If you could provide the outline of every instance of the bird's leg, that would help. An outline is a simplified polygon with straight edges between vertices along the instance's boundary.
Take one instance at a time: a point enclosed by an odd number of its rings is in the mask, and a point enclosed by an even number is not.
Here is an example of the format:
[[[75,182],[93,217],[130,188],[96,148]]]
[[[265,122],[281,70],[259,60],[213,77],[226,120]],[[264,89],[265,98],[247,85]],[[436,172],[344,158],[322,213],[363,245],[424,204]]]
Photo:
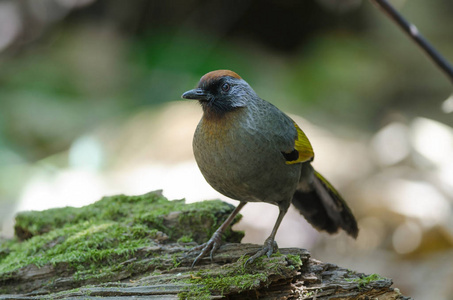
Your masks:
[[[192,248],[189,252],[201,250],[200,254],[194,259],[192,266],[193,268],[210,250],[210,257],[212,261],[213,255],[220,246],[222,241],[222,235],[225,230],[231,223],[239,212],[244,206],[248,202],[240,202],[239,204],[224,222],[215,232],[212,236],[209,241],[199,246]]]
[[[269,257],[275,252],[278,250],[278,246],[276,242],[275,241],[275,236],[282,220],[286,213],[288,209],[289,205],[289,202],[288,205],[283,206],[279,204],[279,214],[270,236],[265,240],[263,248],[256,253],[246,261],[245,265],[252,263],[258,258],[265,254]]]

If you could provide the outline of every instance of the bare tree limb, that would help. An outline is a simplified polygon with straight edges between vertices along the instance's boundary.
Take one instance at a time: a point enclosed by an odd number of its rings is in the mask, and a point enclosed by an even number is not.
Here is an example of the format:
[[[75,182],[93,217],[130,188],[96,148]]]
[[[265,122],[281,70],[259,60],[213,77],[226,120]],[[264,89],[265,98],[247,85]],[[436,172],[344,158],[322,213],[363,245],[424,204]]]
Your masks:
[[[439,68],[443,70],[453,84],[453,68],[451,64],[429,43],[427,39],[422,36],[415,25],[410,23],[386,0],[369,0],[374,4],[383,10],[388,16],[392,20],[419,46],[420,46],[425,53],[430,57]]]

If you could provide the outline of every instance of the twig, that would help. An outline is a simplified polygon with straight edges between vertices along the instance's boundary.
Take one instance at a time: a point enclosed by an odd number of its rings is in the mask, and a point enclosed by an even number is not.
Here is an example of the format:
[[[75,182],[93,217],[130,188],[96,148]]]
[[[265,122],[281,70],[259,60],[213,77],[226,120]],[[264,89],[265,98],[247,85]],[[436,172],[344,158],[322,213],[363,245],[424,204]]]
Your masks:
[[[389,17],[392,20],[414,41],[417,45],[421,47],[424,52],[433,60],[435,64],[445,72],[449,79],[453,82],[453,67],[419,32],[415,25],[414,25],[409,22],[400,14],[395,9],[387,0],[369,0],[383,10]]]

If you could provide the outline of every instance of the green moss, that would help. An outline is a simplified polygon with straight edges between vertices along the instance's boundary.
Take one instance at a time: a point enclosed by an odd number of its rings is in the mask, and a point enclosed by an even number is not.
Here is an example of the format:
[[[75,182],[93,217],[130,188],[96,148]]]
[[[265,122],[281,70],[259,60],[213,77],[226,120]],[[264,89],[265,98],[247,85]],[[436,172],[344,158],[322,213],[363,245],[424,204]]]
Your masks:
[[[223,295],[230,292],[231,290],[244,291],[251,290],[260,286],[262,282],[267,281],[267,275],[260,273],[262,274],[249,274],[235,275],[229,274],[225,276],[205,276],[199,279],[196,278],[191,280],[191,283],[195,284],[196,288],[192,288],[190,291],[179,294],[180,299],[211,299],[213,294],[218,294]]]
[[[303,264],[303,263],[300,256],[299,255],[295,255],[289,254],[286,256],[289,263],[296,268],[300,268]]]
[[[70,226],[65,226],[60,229],[56,229],[46,234],[34,237],[26,241],[17,243],[10,245],[10,254],[1,261],[0,268],[0,276],[25,266],[33,264],[39,267],[49,264],[55,265],[61,263],[68,263],[72,268],[95,269],[102,273],[104,268],[108,268],[120,258],[127,259],[139,248],[150,245],[155,230],[138,225],[126,226],[122,224],[111,222],[102,222],[98,221],[94,223],[86,221],[81,223]]]
[[[359,288],[362,287],[363,287],[374,281],[386,280],[384,279],[387,279],[383,277],[378,274],[373,273],[373,274],[366,276],[362,276],[357,278],[347,279],[347,281],[351,282],[355,282],[358,284]]]
[[[174,229],[173,234],[179,236],[187,235],[187,228],[204,228],[206,231],[189,231],[192,233],[191,238],[198,243],[204,242],[211,237],[217,228],[223,223],[234,207],[219,200],[213,201],[206,201],[193,203],[189,205],[185,205],[178,217],[178,223],[180,226],[172,228]],[[231,242],[240,242],[245,234],[239,231],[237,232],[233,231],[229,228],[227,228],[224,233],[224,237]],[[239,221],[242,216],[238,215],[233,222],[233,224]],[[204,214],[200,214],[200,210],[204,212]],[[220,205],[221,203],[225,205]]]
[[[302,262],[300,257],[296,255],[291,255],[285,256],[280,253],[276,253],[269,258],[263,257],[258,258],[253,264],[245,266],[245,262],[250,257],[244,256],[235,263],[223,266],[219,273],[213,273],[208,270],[199,271],[191,276],[193,277],[187,282],[191,284],[191,290],[180,294],[180,299],[210,299],[215,295],[221,295],[235,293],[243,293],[251,290],[255,290],[266,286],[271,282],[270,277],[278,276],[301,266]],[[289,265],[281,264],[284,259],[288,261]]]
[[[159,193],[150,193],[140,196],[126,196],[122,195],[106,197],[95,203],[81,208],[66,207],[37,212],[22,212],[16,218],[16,232],[19,239],[0,243],[0,283],[9,278],[19,269],[32,264],[38,267],[65,264],[67,272],[73,272],[75,278],[81,280],[92,278],[110,279],[117,270],[129,270],[131,274],[145,270],[152,270],[158,267],[169,269],[179,265],[177,252],[170,258],[173,262],[171,266],[159,266],[161,259],[157,257],[146,260],[146,265],[132,262],[125,266],[120,263],[132,258],[139,250],[165,241],[172,242],[178,241],[185,242],[192,240],[199,242],[207,240],[234,207],[218,200],[189,204],[185,204],[184,200],[169,201]],[[234,241],[243,236],[230,232],[230,236]],[[154,255],[148,251],[145,255]]]
[[[179,297],[182,299],[211,299],[211,295],[218,294],[223,295],[232,291],[241,292],[257,288],[268,279],[268,278],[265,272],[253,273],[248,273],[244,270],[234,269],[226,273],[213,275],[209,273],[197,272],[189,282],[192,286],[191,290],[180,294]]]
[[[184,235],[178,239],[177,242],[180,243],[188,243],[193,241],[193,238],[190,236]]]
[[[39,212],[32,211],[19,213],[16,217],[16,226],[15,224],[16,235],[21,239],[27,239],[37,235],[43,234],[62,227],[87,221],[93,222],[101,220],[116,221],[120,222],[128,219],[133,220],[136,216],[140,216],[152,211],[156,216],[168,214],[171,208],[177,209],[178,205],[183,207],[184,201],[169,201],[156,192],[138,196],[130,196],[120,195],[109,197],[105,197],[95,203],[80,208],[68,207],[51,209]]]
[[[150,193],[145,195],[135,196],[120,195],[104,198],[90,205],[79,208],[70,207],[50,209],[42,212],[23,212],[17,215],[15,228],[17,236],[21,239],[26,239],[72,224],[78,224],[85,221],[93,222],[98,221],[132,222],[142,224],[166,233],[174,242],[193,228],[202,225],[206,232],[198,233],[193,238],[194,240],[209,237],[216,229],[233,208],[233,206],[218,200],[198,202],[186,205],[184,200],[169,201],[158,193]],[[171,212],[177,212],[175,219],[169,218]],[[169,225],[179,224],[180,226],[170,227]],[[223,220],[218,216],[224,216]]]
[[[259,274],[247,274],[235,275],[229,274],[229,276],[223,277],[209,277],[202,280],[209,290],[217,291],[221,293],[222,295],[226,292],[228,292],[232,289],[238,289],[242,291],[249,290],[253,288],[259,287],[260,283],[266,280],[267,276],[261,273]]]

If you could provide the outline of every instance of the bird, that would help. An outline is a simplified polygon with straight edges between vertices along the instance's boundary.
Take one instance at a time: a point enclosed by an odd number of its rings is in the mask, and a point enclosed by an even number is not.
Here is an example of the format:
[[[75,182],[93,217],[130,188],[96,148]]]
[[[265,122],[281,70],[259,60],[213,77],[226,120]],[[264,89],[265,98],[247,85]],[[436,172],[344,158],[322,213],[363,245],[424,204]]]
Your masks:
[[[280,212],[269,236],[265,241],[263,247],[248,259],[245,264],[250,264],[263,255],[270,256],[279,249],[275,239],[276,233],[291,203],[311,225],[318,230],[333,234],[342,229],[353,238],[357,238],[359,229],[353,213],[337,190],[319,173],[310,165],[315,157],[310,141],[298,125],[287,115],[272,104],[259,97],[249,84],[236,73],[230,70],[216,70],[203,75],[195,88],[182,94],[183,99],[196,100],[200,103],[203,113],[195,131],[192,144],[195,160],[204,178],[215,190],[228,197],[239,201],[238,205],[207,242],[191,250],[200,252],[193,262],[192,267],[210,252],[211,261],[222,242],[222,235],[242,208],[249,202],[263,202],[276,205]]]

